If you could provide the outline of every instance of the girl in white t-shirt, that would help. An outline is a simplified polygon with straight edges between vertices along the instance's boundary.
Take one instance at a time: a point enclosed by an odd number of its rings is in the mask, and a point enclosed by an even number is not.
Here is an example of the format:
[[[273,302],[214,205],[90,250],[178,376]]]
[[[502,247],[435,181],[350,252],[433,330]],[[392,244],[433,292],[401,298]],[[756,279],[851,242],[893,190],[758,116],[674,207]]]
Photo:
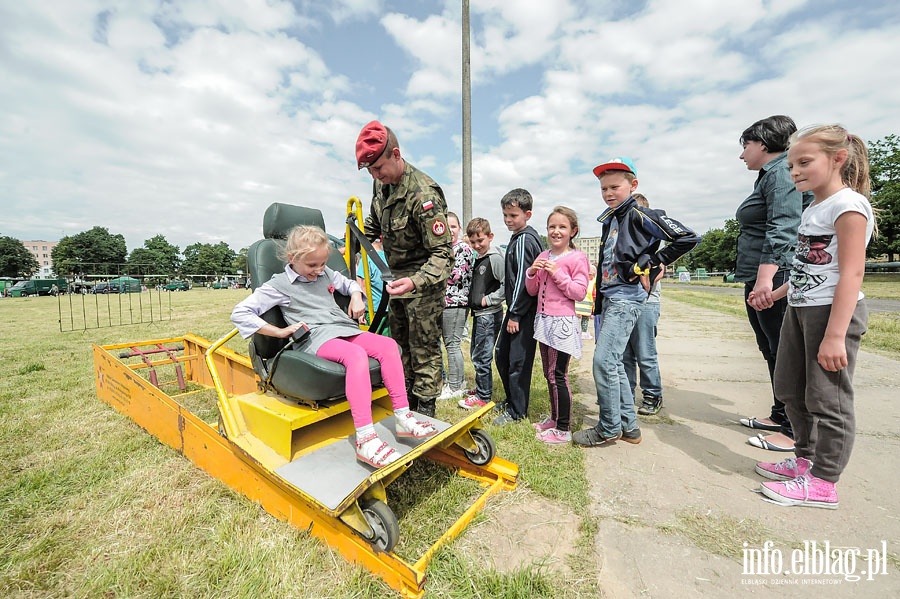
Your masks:
[[[756,472],[773,481],[762,483],[761,491],[768,499],[782,505],[798,505],[834,509],[839,506],[835,485],[849,460],[855,437],[855,423],[852,379],[861,337],[866,331],[868,313],[860,287],[864,275],[866,247],[875,230],[875,218],[868,198],[870,191],[868,157],[864,141],[838,125],[808,127],[792,135],[788,152],[789,169],[798,191],[813,191],[816,200],[802,213],[796,254],[793,263],[790,281],[772,294],[772,302],[787,295],[788,306],[782,327],[774,380],[776,395],[783,400],[794,431],[796,457],[777,463],[757,463]],[[751,294],[747,301],[756,309],[765,309],[764,300]]]

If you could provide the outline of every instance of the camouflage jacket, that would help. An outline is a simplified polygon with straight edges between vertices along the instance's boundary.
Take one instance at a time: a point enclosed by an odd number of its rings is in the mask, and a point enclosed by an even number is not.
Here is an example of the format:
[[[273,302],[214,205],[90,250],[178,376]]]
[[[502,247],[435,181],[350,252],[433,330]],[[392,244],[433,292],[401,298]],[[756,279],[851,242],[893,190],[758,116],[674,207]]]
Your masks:
[[[443,285],[449,275],[454,258],[446,214],[447,209],[442,190],[433,179],[407,162],[399,183],[395,185],[385,185],[375,179],[370,213],[365,222],[365,233],[371,240],[381,236],[388,264],[396,278],[410,277],[418,290],[427,287]]]

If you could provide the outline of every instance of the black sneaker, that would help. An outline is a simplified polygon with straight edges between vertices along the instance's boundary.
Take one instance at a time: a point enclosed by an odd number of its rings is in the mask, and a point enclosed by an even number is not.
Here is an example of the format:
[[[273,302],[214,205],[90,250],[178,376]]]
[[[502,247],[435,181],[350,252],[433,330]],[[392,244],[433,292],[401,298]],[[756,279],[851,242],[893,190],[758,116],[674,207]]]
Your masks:
[[[611,437],[606,436],[605,434],[599,431],[596,427],[592,427],[575,432],[572,436],[572,440],[574,444],[586,447],[608,447],[614,445],[616,441],[622,436],[620,432]]]
[[[508,411],[504,410],[498,417],[493,420],[492,424],[496,426],[504,426],[508,424],[514,423],[520,420],[513,415]]]
[[[660,410],[663,402],[662,397],[647,396],[643,398],[643,401],[637,412],[641,415],[656,415]]]
[[[640,428],[636,428],[630,431],[622,431],[621,436],[621,440],[633,444],[637,444],[641,443],[642,439]]]

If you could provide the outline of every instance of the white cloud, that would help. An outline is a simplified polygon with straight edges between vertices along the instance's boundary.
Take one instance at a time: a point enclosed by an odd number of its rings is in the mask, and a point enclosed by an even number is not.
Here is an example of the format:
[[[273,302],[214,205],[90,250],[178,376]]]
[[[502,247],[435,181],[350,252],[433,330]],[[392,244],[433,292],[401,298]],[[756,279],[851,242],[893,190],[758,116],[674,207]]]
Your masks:
[[[353,145],[362,124],[381,117],[397,131],[405,157],[443,183],[451,207],[461,207],[459,118],[460,42],[459,2],[436,0],[415,5],[416,14],[401,13],[397,4],[349,0],[334,3],[196,0],[174,3],[74,0],[62,3],[2,3],[0,16],[0,195],[4,200],[0,233],[52,239],[100,225],[125,234],[131,249],[159,232],[178,245],[224,239],[237,250],[257,237],[263,210],[273,200],[321,207],[332,232],[341,226],[346,197],[359,194],[366,202],[372,179],[354,168]],[[641,189],[653,202],[700,231],[723,224],[751,188],[754,177],[737,157],[739,133],[753,121],[771,114],[791,114],[799,124],[839,121],[868,140],[900,131],[898,16],[887,6],[763,0],[727,4],[710,0],[650,1],[636,11],[628,3],[583,1],[518,3],[487,0],[472,3],[474,145],[473,180],[475,213],[491,219],[500,242],[506,239],[497,201],[511,187],[527,187],[537,200],[533,224],[542,232],[548,211],[558,203],[578,210],[585,235],[596,233],[599,187],[589,169],[600,161],[619,154],[636,158]],[[401,47],[404,57],[391,67],[408,78],[395,89],[364,70],[338,72],[328,52],[297,32],[326,32],[352,52],[360,51],[355,39],[343,33],[370,26],[366,52],[376,43]],[[376,114],[353,101],[360,89],[382,99]],[[484,98],[485,89],[503,89],[503,98]]]

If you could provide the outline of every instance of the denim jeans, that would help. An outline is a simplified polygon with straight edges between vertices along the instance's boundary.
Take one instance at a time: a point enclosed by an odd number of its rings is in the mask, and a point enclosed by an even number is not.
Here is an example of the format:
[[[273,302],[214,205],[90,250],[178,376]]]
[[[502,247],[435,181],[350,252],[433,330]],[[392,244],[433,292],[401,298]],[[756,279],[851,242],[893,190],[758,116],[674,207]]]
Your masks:
[[[613,437],[623,430],[630,431],[638,427],[633,395],[627,378],[622,360],[624,351],[641,311],[643,303],[634,301],[615,299],[606,299],[604,303],[599,337],[597,338],[593,360],[593,374],[596,387],[599,409],[598,431],[605,437]]]
[[[447,355],[447,384],[452,391],[457,391],[463,388],[465,382],[463,357],[461,349],[461,344],[466,322],[467,308],[463,307],[444,308],[442,319],[442,336]]]
[[[657,398],[662,397],[662,388],[656,343],[657,325],[660,314],[660,302],[645,302],[636,323],[623,356],[623,363],[632,393],[634,394],[637,378],[637,368],[640,367],[640,386],[644,398],[652,397]]]
[[[492,397],[493,385],[492,365],[494,348],[503,318],[503,310],[498,310],[497,312],[473,316],[470,350],[470,355],[475,371],[476,394],[477,398],[483,401],[490,401]]]

